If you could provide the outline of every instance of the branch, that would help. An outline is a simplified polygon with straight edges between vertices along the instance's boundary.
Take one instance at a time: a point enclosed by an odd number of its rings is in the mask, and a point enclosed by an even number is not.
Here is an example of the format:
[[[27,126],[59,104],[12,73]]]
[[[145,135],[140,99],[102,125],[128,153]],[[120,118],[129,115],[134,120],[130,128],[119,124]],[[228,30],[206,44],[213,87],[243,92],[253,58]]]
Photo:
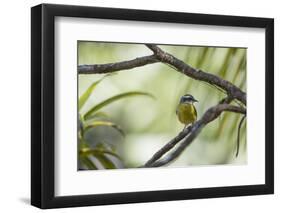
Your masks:
[[[161,150],[163,150],[166,145],[157,152],[143,167],[157,167],[165,165],[171,162],[177,158],[185,149],[197,136],[206,125],[218,117],[223,111],[227,111],[232,112],[244,114],[246,115],[246,109],[241,107],[231,105],[227,104],[222,104],[220,103],[215,106],[208,109],[204,114],[201,119],[195,122],[190,128],[187,134],[185,135],[187,136],[184,140],[173,152],[166,156],[162,159],[160,159],[166,152],[161,152]],[[154,161],[155,157],[154,156],[160,152],[162,153],[161,157],[157,156],[159,160]]]
[[[147,44],[146,46],[153,51],[156,57],[161,61],[168,64],[172,65],[178,71],[194,79],[206,82],[211,84],[217,86],[225,91],[230,96],[235,99],[237,99],[243,103],[245,106],[246,104],[246,93],[241,90],[237,87],[231,83],[215,75],[196,69],[192,67],[170,54],[165,52],[157,46],[153,44]]]
[[[187,127],[189,128],[184,128],[178,135],[166,144],[158,151],[145,163],[143,167],[148,167],[163,156],[166,153],[170,150],[179,142],[185,137],[188,135],[191,129],[191,126]]]
[[[190,125],[188,128],[184,128],[178,135],[166,144],[158,151],[145,163],[143,167],[147,167],[152,164],[159,159],[170,150],[177,144],[185,137],[190,133],[191,127]],[[221,100],[220,103],[220,104],[224,104],[228,103],[229,104],[232,100],[232,98],[228,96],[227,97]]]
[[[79,74],[87,74],[108,73],[113,72],[130,69],[142,66],[159,62],[163,62],[171,65],[178,71],[194,79],[206,82],[212,85],[214,85],[225,91],[231,97],[240,101],[246,106],[246,93],[241,90],[237,87],[231,83],[215,75],[196,69],[192,67],[170,54],[165,52],[157,46],[153,44],[147,44],[146,46],[154,52],[154,55],[147,56],[141,57],[131,60],[121,62],[104,64],[82,65],[78,65],[78,70]]]
[[[78,66],[78,70],[79,74],[90,74],[105,73],[109,73],[117,71],[130,69],[158,62],[160,61],[154,56],[156,55],[149,55],[151,56],[147,56],[141,57],[131,60],[121,62],[104,64],[84,65],[80,65]]]

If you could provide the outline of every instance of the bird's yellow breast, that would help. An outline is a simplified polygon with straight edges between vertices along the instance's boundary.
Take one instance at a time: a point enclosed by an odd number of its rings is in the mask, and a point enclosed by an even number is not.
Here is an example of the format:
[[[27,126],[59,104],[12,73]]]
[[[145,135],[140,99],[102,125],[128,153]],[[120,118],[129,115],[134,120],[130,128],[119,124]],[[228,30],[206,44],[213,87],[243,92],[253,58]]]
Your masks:
[[[183,104],[179,104],[177,108],[177,115],[180,122],[186,125],[190,124],[196,121],[197,117],[197,114],[196,109],[193,104],[185,103],[181,103]]]

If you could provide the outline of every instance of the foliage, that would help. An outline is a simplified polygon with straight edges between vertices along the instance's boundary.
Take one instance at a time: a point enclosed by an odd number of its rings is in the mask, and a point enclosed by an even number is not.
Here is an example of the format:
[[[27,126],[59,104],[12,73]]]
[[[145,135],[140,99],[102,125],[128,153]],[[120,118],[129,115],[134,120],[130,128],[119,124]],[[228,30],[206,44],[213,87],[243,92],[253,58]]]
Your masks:
[[[111,118],[108,114],[102,111],[105,107],[115,102],[125,98],[139,96],[145,96],[149,97],[154,98],[151,94],[145,92],[139,91],[132,91],[119,94],[111,97],[91,107],[86,113],[82,114],[81,110],[90,97],[92,97],[96,87],[107,77],[111,75],[109,74],[98,80],[93,82],[80,97],[78,102],[79,110],[79,119],[78,124],[79,128],[78,133],[78,147],[79,169],[88,169],[92,170],[101,169],[114,169],[119,167],[123,164],[122,160],[120,156],[116,151],[115,147],[105,141],[98,142],[93,146],[90,145],[85,136],[87,132],[92,130],[98,127],[108,128],[112,128],[119,132],[125,138],[125,133],[123,129],[117,124],[111,121],[107,120]]]

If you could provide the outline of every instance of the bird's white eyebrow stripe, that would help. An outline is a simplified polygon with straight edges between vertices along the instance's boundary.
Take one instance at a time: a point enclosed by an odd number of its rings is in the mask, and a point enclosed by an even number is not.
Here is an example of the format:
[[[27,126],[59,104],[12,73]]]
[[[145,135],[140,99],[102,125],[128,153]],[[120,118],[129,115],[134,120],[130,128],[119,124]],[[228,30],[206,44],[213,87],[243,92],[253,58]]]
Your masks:
[[[184,95],[183,97],[186,99],[192,99],[192,96],[190,95]]]

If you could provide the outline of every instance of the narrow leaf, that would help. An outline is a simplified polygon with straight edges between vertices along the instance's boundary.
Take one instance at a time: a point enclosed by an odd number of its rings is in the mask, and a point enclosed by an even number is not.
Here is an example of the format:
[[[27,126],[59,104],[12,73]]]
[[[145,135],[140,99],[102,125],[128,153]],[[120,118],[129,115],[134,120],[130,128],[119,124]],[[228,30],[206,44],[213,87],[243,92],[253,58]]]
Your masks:
[[[88,88],[82,95],[79,99],[79,110],[81,109],[88,99],[95,88],[101,81],[102,80],[99,80],[95,82],[90,85],[90,87],[88,87]]]
[[[93,114],[90,116],[89,116],[88,120],[98,118],[109,118],[109,115],[107,113],[100,111],[98,112],[97,112]]]
[[[82,155],[84,151],[89,149],[90,147],[86,142],[82,141],[81,142],[80,141],[78,145],[79,149],[79,151],[80,151]]]
[[[102,149],[100,148],[96,148],[98,149],[86,149],[80,150],[80,155],[84,157],[91,155],[95,156],[101,154],[108,154],[113,156],[120,160],[122,160],[120,156],[117,154],[111,151]]]
[[[104,167],[106,169],[115,169],[116,167],[112,161],[103,154],[98,153],[94,155],[101,163]]]
[[[92,114],[96,112],[102,108],[114,102],[123,98],[138,96],[147,96],[153,98],[155,97],[149,93],[145,92],[133,91],[134,92],[130,92],[122,93],[120,94],[107,99],[98,104],[90,109],[84,116],[85,119],[89,119],[89,118]]]
[[[109,75],[106,75],[97,81],[93,82],[88,88],[81,96],[79,99],[79,104],[78,102],[79,108],[79,110],[83,107],[86,102],[96,87],[102,80],[111,75],[112,74],[107,74]]]
[[[85,166],[89,169],[93,170],[97,170],[97,168],[93,162],[87,157],[81,157],[80,160],[81,164],[83,164]]]
[[[84,133],[89,130],[93,128],[95,128],[99,126],[111,127],[115,129],[119,132],[124,136],[125,136],[125,134],[121,127],[118,125],[112,122],[106,121],[95,121],[93,122],[89,125],[85,127],[84,132]]]
[[[109,143],[105,141],[103,142],[101,142],[95,145],[96,148],[99,149],[111,151],[115,153],[116,151],[116,146],[113,144]]]

